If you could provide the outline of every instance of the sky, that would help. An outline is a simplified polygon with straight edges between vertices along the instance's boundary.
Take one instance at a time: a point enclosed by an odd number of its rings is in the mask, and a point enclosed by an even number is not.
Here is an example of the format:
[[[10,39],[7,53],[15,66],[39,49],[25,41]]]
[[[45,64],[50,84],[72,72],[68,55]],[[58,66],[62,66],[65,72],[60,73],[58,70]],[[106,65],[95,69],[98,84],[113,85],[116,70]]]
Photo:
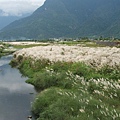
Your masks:
[[[46,1],[44,0],[0,0],[0,16],[20,16],[24,14],[33,12],[34,11],[39,7]]]

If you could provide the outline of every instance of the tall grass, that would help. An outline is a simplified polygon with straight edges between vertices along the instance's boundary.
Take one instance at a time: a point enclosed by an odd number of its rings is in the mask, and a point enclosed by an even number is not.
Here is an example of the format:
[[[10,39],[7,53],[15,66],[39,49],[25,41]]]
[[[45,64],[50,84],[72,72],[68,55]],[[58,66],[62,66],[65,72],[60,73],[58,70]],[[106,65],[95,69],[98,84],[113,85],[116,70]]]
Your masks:
[[[15,66],[17,65],[19,68],[21,72],[25,75],[29,77],[29,78],[26,82],[34,85],[35,87],[38,91],[38,95],[37,95],[35,100],[32,105],[32,111],[35,115],[37,120],[119,120],[120,116],[120,103],[119,105],[120,97],[120,85],[119,81],[120,77],[120,67],[116,67],[116,69],[112,68],[110,68],[106,66],[98,70],[96,70],[93,68],[83,63],[77,62],[78,63],[66,62],[59,62],[59,61],[54,63],[49,61],[50,60],[42,60],[34,62],[34,61],[28,58],[22,59],[20,59],[18,65],[18,61],[12,61],[11,64]]]

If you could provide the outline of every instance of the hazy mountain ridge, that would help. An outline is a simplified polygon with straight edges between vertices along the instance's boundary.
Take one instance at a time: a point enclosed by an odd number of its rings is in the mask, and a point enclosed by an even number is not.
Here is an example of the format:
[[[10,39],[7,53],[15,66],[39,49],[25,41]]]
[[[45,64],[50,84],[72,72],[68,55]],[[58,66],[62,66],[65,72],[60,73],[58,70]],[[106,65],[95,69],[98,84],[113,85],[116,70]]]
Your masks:
[[[55,38],[62,37],[66,37],[95,36],[109,36],[120,37],[119,31],[120,27],[120,21],[119,23],[120,17],[120,13],[119,15],[120,7],[120,1],[118,0],[88,0],[46,0],[46,1],[43,6],[39,8],[30,16],[14,22],[3,29],[2,29],[0,34],[0,38],[4,38],[8,39],[13,38],[18,38],[23,37],[33,39],[39,39],[52,38],[57,37]]]
[[[6,26],[17,19],[19,19],[19,17],[13,16],[15,17],[11,16],[0,16],[0,29],[4,28]]]
[[[16,20],[17,20],[21,19],[30,15],[30,13],[28,14],[24,14],[20,16],[11,16],[7,15],[5,16],[3,12],[0,10],[0,29],[4,28],[5,27]]]

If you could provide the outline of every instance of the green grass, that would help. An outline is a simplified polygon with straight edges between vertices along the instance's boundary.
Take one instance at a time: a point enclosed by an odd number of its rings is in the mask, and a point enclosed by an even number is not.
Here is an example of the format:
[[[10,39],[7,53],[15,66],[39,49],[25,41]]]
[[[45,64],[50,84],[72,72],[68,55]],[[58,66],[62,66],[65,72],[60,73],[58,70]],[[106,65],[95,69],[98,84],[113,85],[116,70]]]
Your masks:
[[[47,44],[36,44],[24,45],[11,45],[15,48],[18,49],[27,48],[39,46],[45,46],[49,45],[49,43]]]
[[[120,67],[118,66],[115,68],[111,68],[107,66],[98,70],[98,71],[91,67],[83,63],[61,62],[52,63],[48,60],[42,60],[34,62],[30,59],[26,58],[24,59],[20,57],[21,58],[17,61],[11,61],[11,65],[16,66],[18,66],[21,72],[25,75],[29,77],[29,78],[26,82],[31,84],[34,85],[38,93],[35,100],[32,105],[32,111],[36,117],[37,120],[119,120],[120,116],[120,103],[119,105],[120,97],[120,84],[118,81],[120,78]],[[19,65],[18,63],[19,60]]]

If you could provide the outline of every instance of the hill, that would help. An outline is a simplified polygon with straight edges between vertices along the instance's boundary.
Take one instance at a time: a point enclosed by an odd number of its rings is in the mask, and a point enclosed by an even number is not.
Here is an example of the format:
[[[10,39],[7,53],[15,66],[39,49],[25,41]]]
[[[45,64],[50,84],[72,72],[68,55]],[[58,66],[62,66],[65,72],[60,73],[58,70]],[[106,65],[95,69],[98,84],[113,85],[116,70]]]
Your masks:
[[[0,16],[0,29],[4,28],[6,26],[17,19],[19,19],[19,18],[15,16],[14,17],[12,16],[7,17],[9,16]]]
[[[80,37],[89,36],[87,37],[100,36],[109,37],[111,36],[116,37],[120,37],[120,31],[119,33],[120,25],[120,20],[119,22],[120,16],[119,12],[120,10],[120,1],[118,0],[68,0],[46,0],[46,1],[43,6],[42,6],[35,11],[31,16],[16,21],[10,24],[4,28],[0,31],[0,38],[3,39],[9,39],[14,38],[18,39],[22,37],[32,39],[45,39],[49,38],[68,37]]]
[[[14,21],[28,16],[30,15],[30,13],[28,14],[24,14],[20,16],[10,15],[5,15],[5,14],[0,8],[0,30]]]

